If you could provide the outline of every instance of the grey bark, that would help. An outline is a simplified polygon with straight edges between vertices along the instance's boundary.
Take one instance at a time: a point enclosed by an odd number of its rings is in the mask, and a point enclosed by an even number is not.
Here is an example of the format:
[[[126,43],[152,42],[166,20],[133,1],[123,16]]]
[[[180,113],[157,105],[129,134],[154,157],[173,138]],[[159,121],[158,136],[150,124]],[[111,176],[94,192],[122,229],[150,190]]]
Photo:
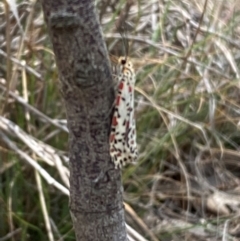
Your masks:
[[[115,170],[112,162],[110,162],[109,149],[109,137],[111,113],[111,109],[114,98],[114,91],[108,56],[104,42],[98,19],[95,12],[94,1],[90,0],[41,0],[46,23],[48,28],[54,51],[58,68],[60,81],[60,87],[65,103],[69,132],[70,181],[70,210],[76,235],[76,240],[80,241],[85,240],[101,241],[113,240],[120,241],[127,240],[124,216],[124,212],[121,179],[121,175],[119,170]]]

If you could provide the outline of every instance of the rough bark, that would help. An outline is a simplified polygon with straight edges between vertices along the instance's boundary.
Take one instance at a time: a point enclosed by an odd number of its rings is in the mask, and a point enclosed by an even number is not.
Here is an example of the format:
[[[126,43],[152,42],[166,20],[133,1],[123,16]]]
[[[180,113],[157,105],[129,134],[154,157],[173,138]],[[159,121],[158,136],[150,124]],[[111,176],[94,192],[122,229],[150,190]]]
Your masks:
[[[56,58],[59,73],[60,83],[60,87],[65,103],[69,132],[70,181],[70,209],[77,240],[88,240],[99,241],[116,240],[118,241],[127,240],[125,224],[120,170],[115,170],[113,165],[110,161],[108,140],[109,136],[111,107],[114,99],[114,93],[108,56],[98,20],[95,10],[94,1],[90,0],[42,0],[42,4],[46,22]]]

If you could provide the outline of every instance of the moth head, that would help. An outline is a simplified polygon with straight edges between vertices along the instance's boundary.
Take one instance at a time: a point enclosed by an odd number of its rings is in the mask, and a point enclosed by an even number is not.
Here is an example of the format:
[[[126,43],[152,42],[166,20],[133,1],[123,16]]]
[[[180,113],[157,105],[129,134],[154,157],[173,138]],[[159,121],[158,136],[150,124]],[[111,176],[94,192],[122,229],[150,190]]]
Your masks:
[[[134,72],[133,66],[132,62],[125,57],[119,57],[118,62],[120,69],[120,73],[123,73],[129,75],[127,74],[131,75],[132,74],[133,76]]]

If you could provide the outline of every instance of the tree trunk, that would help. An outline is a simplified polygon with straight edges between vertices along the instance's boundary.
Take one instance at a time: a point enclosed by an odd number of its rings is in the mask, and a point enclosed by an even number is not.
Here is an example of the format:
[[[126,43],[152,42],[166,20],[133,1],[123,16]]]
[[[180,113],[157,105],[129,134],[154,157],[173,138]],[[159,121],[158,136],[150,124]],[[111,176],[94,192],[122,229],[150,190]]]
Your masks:
[[[77,240],[88,240],[99,241],[116,240],[118,241],[127,240],[124,216],[124,212],[120,170],[114,170],[114,164],[110,162],[109,147],[109,137],[111,118],[111,109],[114,98],[114,89],[108,56],[101,31],[99,22],[97,18],[93,0],[42,0],[42,4],[45,18],[53,46],[59,73],[60,83],[60,87],[65,103],[69,132],[70,181],[70,209]]]

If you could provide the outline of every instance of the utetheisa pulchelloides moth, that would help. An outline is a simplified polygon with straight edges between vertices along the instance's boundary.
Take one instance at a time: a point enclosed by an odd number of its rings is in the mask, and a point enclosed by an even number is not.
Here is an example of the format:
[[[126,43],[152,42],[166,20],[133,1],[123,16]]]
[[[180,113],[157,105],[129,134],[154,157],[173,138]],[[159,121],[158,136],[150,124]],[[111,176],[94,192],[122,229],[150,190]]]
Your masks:
[[[111,126],[110,141],[110,154],[111,158],[115,165],[115,168],[121,168],[128,163],[132,163],[136,162],[138,154],[136,139],[136,130],[134,114],[134,86],[136,78],[134,69],[132,63],[125,57],[119,57],[117,63],[117,85],[118,85],[115,102]]]

